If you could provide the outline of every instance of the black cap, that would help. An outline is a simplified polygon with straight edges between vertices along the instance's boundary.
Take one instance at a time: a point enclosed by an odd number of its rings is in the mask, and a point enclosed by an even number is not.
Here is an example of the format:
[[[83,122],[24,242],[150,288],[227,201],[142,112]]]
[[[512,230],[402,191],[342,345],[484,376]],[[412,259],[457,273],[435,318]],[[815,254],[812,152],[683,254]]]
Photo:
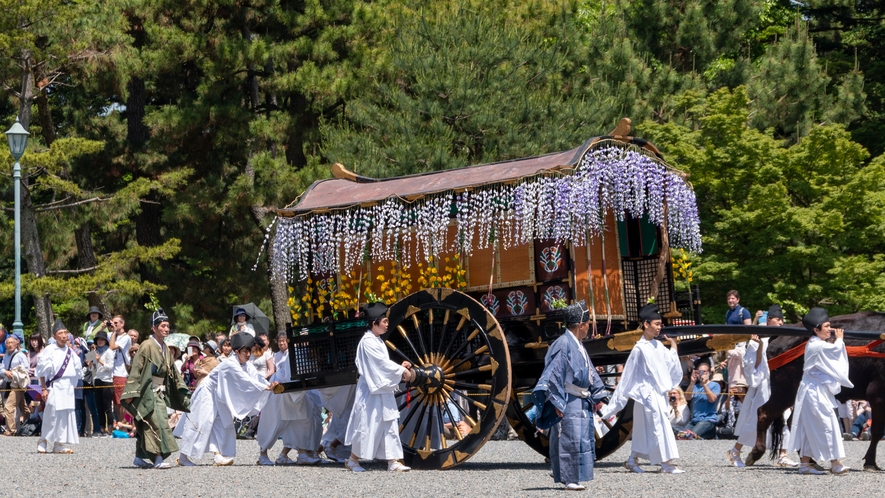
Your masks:
[[[93,342],[98,341],[96,340],[101,339],[105,340],[106,344],[109,343],[109,339],[107,333],[103,330],[96,333],[93,339]]]
[[[169,318],[161,307],[152,314],[151,321],[151,326],[157,326],[163,322],[168,322]]]
[[[803,317],[802,322],[806,329],[812,332],[823,324],[829,321],[829,317],[827,311],[824,309],[819,307],[815,307],[810,309],[808,313]]]
[[[53,335],[59,331],[62,330],[67,330],[67,328],[59,318],[56,318],[55,322],[53,326]]]
[[[86,315],[86,319],[88,320],[89,319],[89,315],[93,313],[97,313],[99,315],[99,319],[102,319],[104,315],[103,314],[99,309],[99,308],[95,306],[91,306],[93,307],[90,307]]]
[[[388,308],[384,303],[380,302],[376,302],[368,305],[363,308],[364,315],[371,323],[385,316],[388,310]]]
[[[232,336],[230,340],[231,346],[234,351],[237,351],[243,348],[252,348],[255,344],[255,339],[251,335],[244,333],[240,333]]]
[[[768,311],[768,318],[778,318],[782,320],[784,319],[783,310],[779,304],[773,304]]]
[[[590,312],[584,300],[582,300],[574,304],[570,305],[565,308],[565,321],[568,326],[584,323],[590,321]]]
[[[639,310],[639,314],[640,322],[643,322],[657,320],[662,320],[662,315],[660,314],[658,306],[655,304],[646,304]]]
[[[244,308],[237,308],[234,314],[234,318],[241,315],[248,317],[246,318],[249,319],[252,317],[246,311]]]

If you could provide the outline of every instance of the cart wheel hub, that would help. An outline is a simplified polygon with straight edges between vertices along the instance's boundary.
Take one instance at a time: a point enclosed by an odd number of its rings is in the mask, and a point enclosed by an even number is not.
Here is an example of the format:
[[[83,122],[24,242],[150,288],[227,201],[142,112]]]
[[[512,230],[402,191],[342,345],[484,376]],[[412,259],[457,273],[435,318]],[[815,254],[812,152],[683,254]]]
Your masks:
[[[415,386],[422,394],[429,395],[434,394],[442,390],[445,378],[443,371],[439,366],[432,364],[425,367],[415,369],[417,374]]]

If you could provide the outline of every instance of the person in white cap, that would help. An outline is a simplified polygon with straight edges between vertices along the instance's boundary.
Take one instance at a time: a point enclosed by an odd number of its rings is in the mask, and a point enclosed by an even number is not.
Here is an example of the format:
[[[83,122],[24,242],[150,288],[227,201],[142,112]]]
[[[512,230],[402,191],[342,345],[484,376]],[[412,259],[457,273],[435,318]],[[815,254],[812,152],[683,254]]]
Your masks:
[[[835,412],[837,405],[835,397],[843,386],[850,388],[854,385],[849,379],[849,366],[847,352],[843,338],[845,330],[831,328],[827,312],[822,308],[814,307],[802,318],[802,323],[812,335],[805,347],[803,375],[797,392],[789,442],[787,448],[789,452],[798,451],[800,456],[799,474],[824,474],[812,465],[811,458],[821,462],[827,460],[831,462],[830,473],[837,475],[845,474],[850,470],[840,462],[845,456],[839,420]],[[828,342],[832,331],[835,339],[832,343]]]
[[[630,398],[634,400],[633,412],[632,451],[623,466],[635,473],[645,472],[638,465],[638,458],[648,459],[652,465],[661,465],[660,473],[680,474],[685,472],[675,466],[674,460],[679,458],[675,437],[669,419],[666,397],[670,390],[679,385],[682,378],[682,371],[675,340],[664,337],[670,345],[669,350],[659,341],[655,339],[662,327],[662,318],[655,304],[644,305],[639,313],[643,334],[630,353],[620,382],[613,393],[611,402],[601,409],[602,418],[607,419],[622,409]]]
[[[388,327],[387,308],[383,303],[373,303],[364,308],[364,316],[368,319],[370,328],[366,331],[357,348],[355,361],[360,376],[358,381],[352,411],[348,423],[344,444],[352,446],[351,454],[345,465],[354,472],[365,472],[359,463],[360,459],[379,459],[388,461],[388,471],[403,472],[412,470],[398,461],[403,455],[398,426],[399,412],[394,394],[401,382],[414,380],[410,362],[405,361],[400,365],[390,359],[386,347],[380,336],[386,333]]]
[[[57,318],[53,328],[54,344],[47,346],[40,355],[35,373],[39,380],[46,405],[43,415],[42,431],[37,448],[37,453],[58,453],[69,454],[74,452],[65,444],[79,444],[76,421],[74,388],[82,375],[82,365],[78,354],[68,345],[69,333],[66,326]]]

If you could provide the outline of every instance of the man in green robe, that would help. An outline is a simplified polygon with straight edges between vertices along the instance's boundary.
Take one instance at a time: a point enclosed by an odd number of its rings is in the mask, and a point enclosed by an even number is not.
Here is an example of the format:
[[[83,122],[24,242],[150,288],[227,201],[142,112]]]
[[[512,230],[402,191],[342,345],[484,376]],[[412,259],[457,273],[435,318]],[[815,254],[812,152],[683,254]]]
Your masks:
[[[133,415],[136,431],[136,455],[133,463],[136,467],[165,469],[171,466],[163,461],[179,448],[168,424],[167,406],[176,410],[189,411],[189,392],[179,371],[174,367],[174,357],[169,351],[164,341],[170,330],[169,319],[160,308],[152,316],[152,336],[141,344],[137,353],[132,361],[130,373],[121,398],[123,406]]]

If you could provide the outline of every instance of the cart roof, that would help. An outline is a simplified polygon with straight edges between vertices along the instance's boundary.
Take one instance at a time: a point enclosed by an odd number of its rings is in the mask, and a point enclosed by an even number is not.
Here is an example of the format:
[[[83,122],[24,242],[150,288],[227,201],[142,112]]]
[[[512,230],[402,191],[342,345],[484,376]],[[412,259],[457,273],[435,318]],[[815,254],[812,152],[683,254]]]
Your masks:
[[[455,191],[499,183],[510,183],[520,179],[558,170],[575,168],[589,147],[608,140],[615,140],[639,146],[660,159],[660,152],[647,141],[633,137],[610,135],[590,139],[580,146],[570,150],[533,157],[483,164],[448,170],[382,179],[375,179],[358,176],[338,164],[333,167],[335,178],[314,182],[303,194],[295,206],[284,210],[279,214],[292,216],[362,205],[369,205],[394,197],[410,200],[441,192]]]

